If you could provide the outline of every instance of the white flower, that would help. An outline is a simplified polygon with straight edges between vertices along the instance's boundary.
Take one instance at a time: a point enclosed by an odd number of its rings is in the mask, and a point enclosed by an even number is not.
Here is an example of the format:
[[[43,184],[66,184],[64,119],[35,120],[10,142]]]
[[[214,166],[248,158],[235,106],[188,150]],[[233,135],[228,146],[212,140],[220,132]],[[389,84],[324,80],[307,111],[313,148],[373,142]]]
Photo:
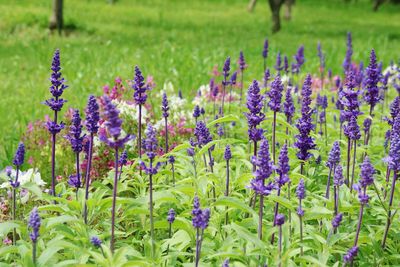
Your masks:
[[[37,171],[39,170],[31,168],[24,172],[20,172],[19,174],[18,181],[19,181],[21,185],[23,185],[29,182],[32,182],[39,186],[43,186],[47,183],[41,179],[41,174]],[[0,185],[0,188],[6,188],[10,187],[10,185],[9,181],[6,182]],[[16,171],[12,170],[11,176],[14,180],[16,175]]]

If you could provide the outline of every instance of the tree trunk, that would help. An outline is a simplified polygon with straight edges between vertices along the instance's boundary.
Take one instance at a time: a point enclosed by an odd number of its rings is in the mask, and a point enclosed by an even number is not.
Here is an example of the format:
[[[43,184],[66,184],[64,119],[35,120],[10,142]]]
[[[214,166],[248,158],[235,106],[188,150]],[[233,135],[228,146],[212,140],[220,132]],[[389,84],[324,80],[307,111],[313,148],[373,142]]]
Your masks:
[[[284,18],[288,21],[292,20],[291,19],[291,14],[292,6],[293,6],[295,1],[293,0],[286,0],[285,3],[285,14]]]
[[[257,0],[250,0],[249,4],[248,5],[248,10],[249,12],[253,12],[257,2]]]
[[[275,33],[279,31],[281,26],[280,23],[280,10],[285,0],[268,0],[272,15],[272,32]]]
[[[374,12],[378,11],[379,6],[383,4],[385,0],[375,0],[374,3],[373,11],[376,11]]]
[[[61,34],[61,31],[63,27],[63,0],[53,0],[53,4],[52,15],[50,19],[49,25],[49,29],[52,30],[57,29],[59,34]]]

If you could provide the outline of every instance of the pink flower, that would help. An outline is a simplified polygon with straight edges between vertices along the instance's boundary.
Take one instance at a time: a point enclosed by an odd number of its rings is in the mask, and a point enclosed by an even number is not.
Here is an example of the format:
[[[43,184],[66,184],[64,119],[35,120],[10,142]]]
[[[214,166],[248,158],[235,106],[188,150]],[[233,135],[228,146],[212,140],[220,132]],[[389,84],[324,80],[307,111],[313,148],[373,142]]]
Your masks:
[[[7,237],[3,239],[3,244],[6,245],[11,245],[12,243],[12,241]]]
[[[29,122],[28,127],[27,125],[28,130],[27,128],[28,133],[32,132],[33,130],[33,126],[32,122]]]
[[[146,87],[147,85],[150,89],[150,90],[154,88],[156,85],[154,81],[154,80],[153,76],[149,76],[151,75],[147,76],[146,83]]]
[[[59,174],[56,178],[57,181],[60,182],[62,181],[63,177],[60,175]]]
[[[104,94],[108,95],[109,93],[110,88],[109,85],[105,85],[104,87],[103,85],[103,90]]]
[[[33,156],[29,157],[28,162],[28,164],[32,165],[33,163],[33,157],[31,157]]]
[[[221,75],[219,71],[218,70],[218,65],[214,65],[211,73],[212,76],[216,77]]]

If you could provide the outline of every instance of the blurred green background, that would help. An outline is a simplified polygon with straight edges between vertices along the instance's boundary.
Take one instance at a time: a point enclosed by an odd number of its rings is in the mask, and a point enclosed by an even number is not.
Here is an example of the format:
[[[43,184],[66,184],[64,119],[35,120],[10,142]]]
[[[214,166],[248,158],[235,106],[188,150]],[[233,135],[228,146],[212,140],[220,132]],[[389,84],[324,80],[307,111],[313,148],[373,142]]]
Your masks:
[[[181,87],[186,96],[193,95],[200,85],[208,83],[212,67],[217,64],[220,69],[228,54],[235,63],[240,50],[243,50],[249,67],[246,75],[247,83],[252,79],[262,79],[262,64],[261,51],[265,37],[270,39],[270,55],[268,61],[270,67],[274,65],[276,53],[280,51],[291,59],[299,46],[304,43],[306,60],[305,71],[318,73],[317,42],[321,41],[326,57],[326,66],[333,69],[334,73],[340,73],[346,47],[346,32],[351,31],[353,35],[354,60],[367,62],[370,49],[375,47],[379,59],[387,66],[391,59],[397,61],[400,56],[400,5],[385,4],[376,12],[372,12],[372,3],[368,0],[361,0],[346,3],[342,0],[299,0],[294,7],[291,21],[282,21],[282,29],[278,34],[271,35],[270,11],[266,1],[259,0],[253,14],[247,11],[248,0],[119,0],[112,6],[104,0],[64,0],[64,21],[66,29],[62,36],[47,30],[52,1],[46,0],[0,0],[0,144],[0,168],[9,165],[18,141],[28,122],[40,119],[50,110],[40,103],[50,96],[48,91],[51,59],[55,48],[60,48],[63,73],[69,87],[64,96],[68,101],[64,110],[69,107],[83,108],[89,93],[100,95],[104,84],[111,84],[116,76],[120,76],[123,80],[132,79],[133,65],[139,65],[145,75],[152,75],[157,85],[156,90],[160,90],[164,81],[171,81],[177,89]]]

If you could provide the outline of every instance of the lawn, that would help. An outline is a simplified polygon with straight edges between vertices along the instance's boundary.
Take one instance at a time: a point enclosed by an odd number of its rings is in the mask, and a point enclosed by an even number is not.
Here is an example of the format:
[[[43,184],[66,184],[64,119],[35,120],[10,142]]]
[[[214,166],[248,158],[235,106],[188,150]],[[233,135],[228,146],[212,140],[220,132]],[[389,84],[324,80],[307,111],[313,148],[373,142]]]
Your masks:
[[[49,112],[46,106],[37,105],[49,96],[49,92],[50,60],[55,48],[60,48],[63,71],[70,87],[65,93],[68,107],[83,107],[89,93],[102,95],[102,85],[111,84],[116,75],[128,80],[133,78],[133,66],[140,65],[145,75],[153,76],[157,84],[156,90],[161,90],[163,82],[170,81],[187,95],[193,95],[197,87],[208,82],[213,65],[221,66],[228,54],[236,60],[240,50],[246,51],[245,55],[250,68],[247,74],[246,85],[253,79],[262,77],[261,53],[263,41],[267,36],[270,41],[269,66],[273,66],[278,50],[292,58],[299,45],[304,44],[306,59],[305,70],[317,73],[318,59],[316,55],[317,41],[321,42],[327,58],[327,68],[332,67],[334,73],[340,72],[345,52],[346,31],[353,32],[354,59],[366,62],[371,48],[377,48],[378,57],[386,66],[389,61],[400,57],[400,6],[385,5],[376,13],[372,13],[370,0],[360,0],[356,3],[346,4],[340,0],[301,0],[294,8],[292,22],[283,22],[282,31],[274,35],[270,34],[270,14],[266,1],[259,1],[254,14],[247,13],[247,0],[199,0],[195,1],[173,0],[120,0],[114,5],[110,5],[104,0],[65,0],[65,20],[68,30],[62,37],[51,33],[46,29],[51,9],[51,1],[45,0],[0,0],[0,91],[1,95],[0,106],[1,117],[0,122],[0,166],[9,165],[17,143],[28,122],[40,119]]]

